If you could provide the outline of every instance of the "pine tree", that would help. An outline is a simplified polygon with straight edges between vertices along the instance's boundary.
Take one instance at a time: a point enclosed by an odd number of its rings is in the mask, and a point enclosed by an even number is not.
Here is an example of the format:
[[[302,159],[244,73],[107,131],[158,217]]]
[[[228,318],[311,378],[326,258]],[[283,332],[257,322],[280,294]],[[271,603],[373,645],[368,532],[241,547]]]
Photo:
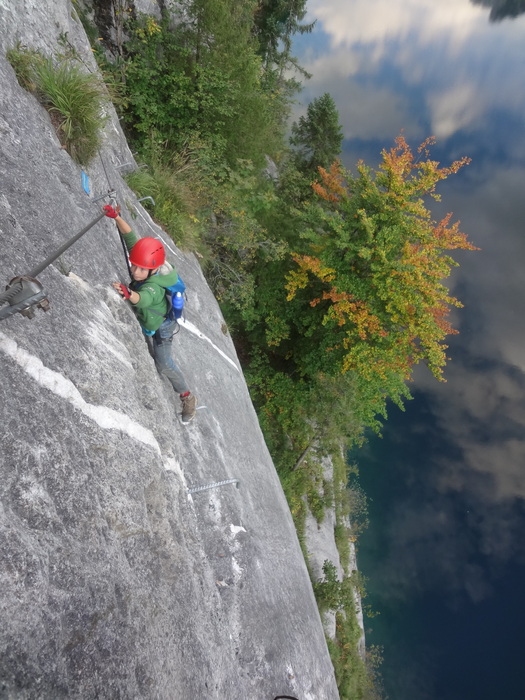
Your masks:
[[[301,172],[316,176],[318,167],[328,168],[341,153],[343,134],[336,105],[333,99],[329,93],[325,93],[320,97],[313,100],[308,106],[306,116],[301,116],[299,120],[292,125],[292,135],[290,139],[291,144],[296,147],[296,165]]]

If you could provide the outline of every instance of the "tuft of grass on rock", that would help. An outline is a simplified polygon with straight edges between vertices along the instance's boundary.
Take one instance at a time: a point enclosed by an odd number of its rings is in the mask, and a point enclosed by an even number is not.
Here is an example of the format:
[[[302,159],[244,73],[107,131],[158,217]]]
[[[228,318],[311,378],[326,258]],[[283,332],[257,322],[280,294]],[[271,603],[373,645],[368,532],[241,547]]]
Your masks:
[[[14,69],[21,86],[33,93],[44,107],[48,110],[60,141],[75,161],[82,165],[87,165],[97,153],[102,141],[102,128],[106,120],[103,111],[103,105],[107,98],[104,85],[95,74],[85,72],[74,59],[66,58],[57,59],[47,58],[37,51],[23,47],[19,44],[7,52],[7,57]]]
[[[27,48],[18,42],[14,48],[10,49],[6,52],[6,57],[13,69],[20,85],[29,92],[35,93],[37,89],[37,83],[36,68],[44,59],[41,53],[36,50]]]
[[[38,64],[36,70],[39,99],[54,118],[59,138],[70,154],[79,163],[85,165],[96,155],[102,141],[101,130],[105,120],[102,110],[102,105],[104,98],[103,86],[95,75],[83,72],[79,66],[71,61],[55,62],[49,58]]]

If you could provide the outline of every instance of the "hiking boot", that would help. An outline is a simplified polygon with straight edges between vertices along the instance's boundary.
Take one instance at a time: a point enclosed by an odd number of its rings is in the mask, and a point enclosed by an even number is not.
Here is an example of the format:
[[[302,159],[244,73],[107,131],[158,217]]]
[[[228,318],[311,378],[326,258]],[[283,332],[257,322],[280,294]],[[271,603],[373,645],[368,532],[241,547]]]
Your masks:
[[[189,393],[185,396],[181,396],[182,409],[182,413],[181,418],[183,424],[188,424],[195,416],[196,412],[197,400],[193,394]]]

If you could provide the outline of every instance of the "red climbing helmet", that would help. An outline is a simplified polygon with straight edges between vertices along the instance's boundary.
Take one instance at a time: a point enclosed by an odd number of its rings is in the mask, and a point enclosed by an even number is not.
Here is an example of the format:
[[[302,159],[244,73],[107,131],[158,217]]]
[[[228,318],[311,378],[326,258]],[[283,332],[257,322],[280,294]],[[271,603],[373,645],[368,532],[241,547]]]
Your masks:
[[[129,257],[130,264],[146,269],[154,270],[164,264],[166,258],[164,246],[158,239],[151,237],[145,237],[139,239],[131,250]]]

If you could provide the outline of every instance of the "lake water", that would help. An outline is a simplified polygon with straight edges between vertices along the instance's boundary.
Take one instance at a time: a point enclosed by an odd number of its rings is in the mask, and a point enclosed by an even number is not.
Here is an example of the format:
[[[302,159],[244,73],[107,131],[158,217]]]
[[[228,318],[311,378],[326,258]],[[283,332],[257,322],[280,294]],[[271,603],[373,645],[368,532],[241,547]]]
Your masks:
[[[401,130],[413,148],[432,134],[439,140],[432,156],[445,165],[465,154],[473,162],[441,186],[442,203],[432,206],[436,220],[450,210],[480,251],[455,254],[460,265],[450,280],[451,291],[466,305],[453,316],[460,335],[451,337],[445,384],[436,383],[424,369],[416,372],[413,398],[403,413],[392,407],[383,439],[371,438],[367,447],[353,455],[361,470],[360,481],[370,498],[371,527],[359,542],[359,566],[368,578],[369,602],[381,615],[367,622],[367,642],[384,645],[383,677],[390,700],[522,700],[525,696],[525,676],[522,657],[525,644],[525,438],[525,326],[523,309],[525,252],[525,18],[525,1],[509,0],[310,0],[308,20],[318,19],[314,34],[298,37],[293,46],[301,64],[314,75],[299,97],[303,105],[327,91],[335,98],[345,135],[343,161],[351,170],[359,157],[375,167],[382,148],[389,148]]]

